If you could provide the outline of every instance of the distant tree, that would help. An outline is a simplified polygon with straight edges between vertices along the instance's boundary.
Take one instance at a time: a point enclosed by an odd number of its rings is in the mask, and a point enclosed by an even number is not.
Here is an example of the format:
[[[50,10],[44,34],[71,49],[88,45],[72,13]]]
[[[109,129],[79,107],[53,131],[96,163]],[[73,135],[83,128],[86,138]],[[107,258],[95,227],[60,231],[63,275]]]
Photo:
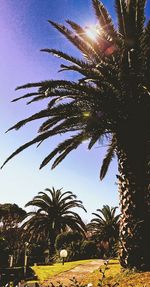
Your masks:
[[[21,247],[23,243],[21,238],[22,232],[21,227],[21,223],[24,218],[27,212],[18,206],[19,205],[7,203],[5,204],[0,204],[0,236],[4,238],[6,241],[8,245],[9,251],[9,253],[13,255],[14,259],[14,263],[16,264],[18,260],[20,252],[22,248]]]
[[[68,228],[71,230],[75,230],[83,234],[84,234],[85,230],[85,225],[78,213],[77,213],[71,209],[76,208],[80,208],[86,211],[81,201],[76,199],[76,195],[69,191],[63,193],[61,189],[55,190],[54,188],[50,189],[45,189],[46,192],[39,192],[37,196],[34,197],[32,201],[29,201],[25,207],[32,206],[37,210],[27,213],[25,224],[24,222],[23,227],[29,235],[30,240],[38,241],[40,239],[45,238],[49,242],[50,252],[52,256],[54,253],[55,247],[55,241],[57,236],[60,232],[68,230]]]
[[[5,231],[11,228],[16,228],[21,222],[25,216],[26,215],[26,211],[21,208],[16,204],[4,203],[6,204],[0,204],[0,222],[1,230]]]
[[[88,225],[88,229],[91,231],[92,237],[96,239],[96,241],[101,242],[103,243],[104,247],[104,248],[109,250],[109,253],[111,253],[112,248],[117,241],[119,237],[119,221],[120,215],[116,215],[116,211],[117,207],[109,207],[108,205],[104,205],[102,209],[97,209],[98,213],[91,213],[95,216]]]
[[[9,265],[9,249],[8,242],[2,237],[0,237],[0,267],[5,267]]]

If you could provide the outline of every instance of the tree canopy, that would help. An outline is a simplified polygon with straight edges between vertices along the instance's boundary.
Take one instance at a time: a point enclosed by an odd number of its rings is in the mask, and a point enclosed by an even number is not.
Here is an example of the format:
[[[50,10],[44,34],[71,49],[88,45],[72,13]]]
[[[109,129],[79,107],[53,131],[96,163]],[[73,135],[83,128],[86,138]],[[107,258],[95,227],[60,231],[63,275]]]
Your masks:
[[[39,192],[37,196],[34,197],[32,201],[29,201],[26,205],[26,207],[31,206],[37,209],[36,210],[28,212],[24,223],[22,227],[26,230],[26,232],[29,236],[29,240],[37,241],[42,238],[47,239],[50,244],[52,251],[54,248],[54,246],[57,235],[64,231],[70,230],[77,231],[84,234],[86,228],[84,223],[78,213],[73,210],[75,208],[84,209],[82,210],[86,211],[81,201],[76,199],[76,195],[69,191],[63,192],[62,189],[55,190],[54,188],[50,189],[48,188],[43,192]]]

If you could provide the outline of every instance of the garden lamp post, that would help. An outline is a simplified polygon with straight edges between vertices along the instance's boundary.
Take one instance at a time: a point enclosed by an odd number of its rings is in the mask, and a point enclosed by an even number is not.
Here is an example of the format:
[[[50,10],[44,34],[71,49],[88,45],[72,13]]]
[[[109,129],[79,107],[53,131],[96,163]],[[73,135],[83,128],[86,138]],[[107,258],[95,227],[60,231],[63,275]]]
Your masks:
[[[29,243],[27,242],[25,242],[25,247],[24,260],[24,277],[26,277],[27,265],[28,253],[28,249]]]
[[[44,252],[45,264],[48,264],[49,262],[49,252],[50,254],[49,249],[46,249]]]
[[[13,265],[13,255],[9,255],[9,267],[12,267]]]
[[[62,264],[64,265],[65,258],[68,256],[68,253],[66,249],[62,249],[60,252],[60,256],[62,259]]]

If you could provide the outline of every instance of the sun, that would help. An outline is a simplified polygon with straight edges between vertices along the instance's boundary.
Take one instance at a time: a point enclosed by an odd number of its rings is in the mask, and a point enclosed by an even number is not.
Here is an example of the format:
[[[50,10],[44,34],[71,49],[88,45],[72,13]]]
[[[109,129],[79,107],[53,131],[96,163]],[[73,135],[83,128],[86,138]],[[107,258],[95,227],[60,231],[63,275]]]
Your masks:
[[[88,37],[89,38],[94,41],[96,41],[99,35],[99,30],[98,25],[90,25],[85,27],[85,32]]]

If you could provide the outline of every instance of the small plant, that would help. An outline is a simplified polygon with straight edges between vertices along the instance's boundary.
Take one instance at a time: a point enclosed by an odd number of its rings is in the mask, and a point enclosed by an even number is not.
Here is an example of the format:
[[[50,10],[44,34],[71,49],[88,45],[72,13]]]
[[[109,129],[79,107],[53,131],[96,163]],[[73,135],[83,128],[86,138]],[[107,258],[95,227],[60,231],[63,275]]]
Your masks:
[[[71,287],[86,287],[86,285],[84,284],[79,283],[77,279],[74,277],[71,279],[70,278],[71,283]]]
[[[119,283],[117,282],[112,284],[108,283],[105,282],[106,274],[105,276],[106,270],[110,269],[108,268],[109,260],[105,260],[103,268],[100,268],[99,270],[102,275],[102,278],[100,279],[99,280],[97,287],[114,287],[119,286]],[[92,283],[84,284],[80,282],[74,277],[71,279],[70,280],[71,284],[68,286],[75,287],[92,287],[93,285]],[[55,285],[51,282],[51,286],[49,287],[69,287],[60,282],[56,282],[59,284]]]
[[[100,273],[102,274],[102,278],[100,279],[99,280],[98,286],[101,287],[112,287],[119,286],[119,283],[117,282],[112,285],[108,283],[107,284],[104,282],[106,277],[105,273],[107,272],[105,271],[109,269],[108,264],[109,264],[109,260],[105,260],[104,265],[104,267],[99,269]]]

